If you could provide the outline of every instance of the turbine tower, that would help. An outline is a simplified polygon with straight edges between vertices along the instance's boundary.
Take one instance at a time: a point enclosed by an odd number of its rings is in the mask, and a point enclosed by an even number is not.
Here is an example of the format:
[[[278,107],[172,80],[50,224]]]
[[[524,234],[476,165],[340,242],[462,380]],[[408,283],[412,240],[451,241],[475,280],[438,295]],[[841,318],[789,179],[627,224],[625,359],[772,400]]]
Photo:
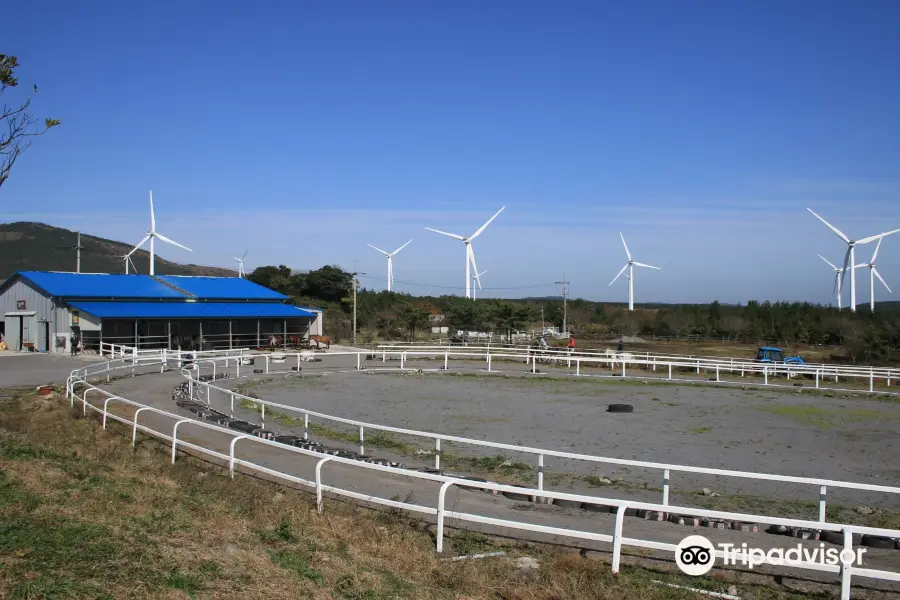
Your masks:
[[[392,291],[393,276],[392,261],[393,256],[400,252],[404,248],[413,241],[412,239],[407,242],[392,252],[387,252],[370,244],[366,244],[381,253],[387,257],[388,270],[387,283],[387,290],[388,292]]]
[[[850,310],[856,313],[856,286],[855,267],[855,248],[856,245],[869,243],[895,233],[900,232],[900,229],[885,232],[858,240],[852,240],[842,232],[832,225],[811,209],[807,208],[808,211],[822,222],[849,246],[843,264],[843,271],[846,273],[849,269],[850,277]]]
[[[868,267],[870,271],[870,310],[873,314],[875,311],[875,278],[877,277],[890,294],[892,292],[890,288],[876,268],[875,263],[883,237],[879,239],[872,257],[869,263],[857,265],[854,268]]]
[[[243,260],[249,251],[245,251],[241,257],[233,257],[238,263],[239,278],[245,277],[245,273]]]
[[[838,309],[842,310],[842,283],[844,270],[836,266],[825,258],[820,254],[817,255],[834,270],[835,274],[834,291],[833,291],[836,295]]]
[[[125,274],[129,274],[129,263],[136,275],[137,271],[131,258],[130,254],[116,256],[120,258],[124,259],[125,267]]]
[[[480,282],[480,276],[484,275],[488,271],[486,270],[479,273],[476,269],[472,277],[473,277],[472,290],[473,294],[472,297],[474,301],[477,297],[475,286],[476,282],[478,289],[482,289],[482,286]]]
[[[143,244],[149,240],[149,250],[150,258],[149,275],[155,275],[155,249],[154,244],[155,238],[181,248],[185,250],[192,251],[192,250],[158,233],[155,227],[155,215],[154,211],[151,190],[150,195],[150,229],[147,234],[126,256],[130,257],[133,253],[139,249]]]
[[[661,270],[661,268],[647,264],[637,262],[633,260],[622,233],[620,231],[620,235],[629,261],[623,267],[609,285],[611,286],[627,269],[628,272],[627,277],[629,281],[629,310],[634,311],[634,268],[635,266],[653,269],[657,270]]]
[[[466,250],[465,281],[465,286],[466,298],[471,298],[471,268],[476,272],[475,279],[479,276],[475,262],[474,252],[471,246],[471,242],[482,233],[485,229],[505,208],[505,206],[498,210],[495,214],[470,236],[466,237],[456,234],[446,232],[427,227],[426,230],[438,233],[460,241],[464,242]]]

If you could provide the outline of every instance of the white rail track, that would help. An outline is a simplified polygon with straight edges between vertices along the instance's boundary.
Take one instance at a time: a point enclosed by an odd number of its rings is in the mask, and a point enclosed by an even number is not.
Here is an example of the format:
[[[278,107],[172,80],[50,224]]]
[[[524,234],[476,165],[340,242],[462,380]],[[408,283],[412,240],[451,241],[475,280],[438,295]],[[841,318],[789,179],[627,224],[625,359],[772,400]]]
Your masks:
[[[233,478],[236,466],[316,490],[318,511],[324,510],[324,492],[435,517],[437,525],[436,550],[442,553],[445,521],[449,519],[577,539],[612,543],[612,571],[618,573],[623,545],[675,553],[676,545],[624,536],[626,508],[736,521],[843,533],[843,550],[854,553],[853,536],[863,534],[900,538],[900,531],[825,521],[824,496],[827,487],[875,491],[891,494],[900,494],[900,488],[829,480],[713,469],[599,457],[517,446],[404,429],[341,418],[253,398],[199,379],[202,364],[214,372],[233,363],[240,377],[242,351],[191,353],[192,365],[179,370],[188,382],[192,398],[203,390],[208,400],[211,392],[226,394],[231,398],[244,398],[261,405],[263,417],[266,406],[303,414],[307,432],[310,417],[359,426],[362,446],[365,428],[433,439],[438,452],[442,440],[537,454],[539,467],[543,466],[543,456],[552,456],[651,468],[663,471],[665,484],[662,504],[557,492],[543,489],[540,468],[538,488],[532,489],[373,464],[287,445],[250,435],[208,422],[189,418],[113,394],[93,384],[89,380],[156,372],[179,366],[186,353],[158,351],[153,354],[124,350],[124,357],[74,370],[66,382],[66,393],[73,406],[80,401],[84,415],[89,410],[101,414],[104,428],[110,419],[130,427],[134,444],[138,431],[171,443],[173,464],[181,447],[226,462]],[[673,505],[668,502],[668,479],[671,472],[687,472],[806,484],[820,488],[820,517],[818,521],[703,509]],[[454,486],[530,495],[536,498],[566,500],[615,508],[615,522],[611,532],[601,533],[549,526],[447,510],[445,503],[447,491]],[[330,462],[361,469],[441,483],[436,507],[426,506],[361,493],[323,483],[323,466]],[[316,458],[315,479],[305,479],[278,471],[237,456],[237,445],[240,440]],[[807,561],[781,564],[790,569],[821,571],[840,574],[841,599],[850,599],[852,578],[857,577],[900,582],[900,572],[866,568],[847,564],[833,565]],[[177,437],[185,426],[226,434],[231,437],[228,454]],[[143,411],[174,421],[170,432],[138,422]],[[309,353],[297,354],[274,353],[252,355],[265,363],[265,372],[274,372],[269,363],[273,354],[287,358],[296,357],[298,368],[301,361],[309,358]],[[135,408],[133,417],[124,417],[111,411],[110,404]],[[321,356],[356,356],[358,370],[366,353],[316,353]],[[469,353],[444,353],[445,358],[470,358]],[[394,351],[402,362],[410,351]],[[717,550],[716,557],[724,559],[724,554]],[[439,451],[435,463],[439,466]]]

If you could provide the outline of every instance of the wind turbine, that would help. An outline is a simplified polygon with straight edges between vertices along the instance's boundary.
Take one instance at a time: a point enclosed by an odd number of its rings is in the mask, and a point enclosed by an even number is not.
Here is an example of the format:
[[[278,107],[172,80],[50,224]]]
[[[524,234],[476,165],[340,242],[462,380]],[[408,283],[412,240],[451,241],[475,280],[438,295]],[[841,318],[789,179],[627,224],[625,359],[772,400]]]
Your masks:
[[[888,291],[892,293],[890,288],[877,270],[875,264],[877,256],[883,237],[879,239],[872,257],[869,263],[857,265],[854,268],[868,267],[870,271],[870,309],[873,314],[875,311],[875,278],[877,277]]]
[[[844,272],[850,271],[850,286],[851,290],[850,309],[852,312],[856,312],[856,287],[855,268],[850,268],[855,266],[855,246],[861,244],[869,243],[895,233],[900,232],[900,229],[885,232],[858,240],[851,240],[842,232],[829,223],[811,209],[807,208],[808,211],[821,221],[841,239],[848,244],[848,249],[844,261],[843,268]]]
[[[480,281],[480,276],[484,275],[488,271],[486,270],[479,273],[476,269],[473,275],[473,280],[472,289],[473,295],[472,297],[474,301],[477,297],[475,286],[476,281],[477,283],[478,289],[482,289]]]
[[[413,241],[412,239],[407,242],[392,252],[387,252],[370,244],[366,244],[381,253],[387,257],[388,270],[387,283],[387,290],[389,293],[392,289],[393,277],[392,260],[393,256],[400,252],[404,248]]]
[[[479,275],[475,261],[474,252],[471,246],[471,242],[482,233],[485,229],[505,208],[505,206],[499,210],[474,233],[470,236],[466,237],[456,234],[446,232],[426,227],[427,230],[441,234],[463,242],[464,242],[466,250],[466,265],[465,282],[466,298],[471,298],[471,293],[470,289],[471,281],[471,269],[475,270],[475,278],[478,279]]]
[[[628,271],[627,277],[629,280],[629,310],[634,311],[634,268],[635,266],[659,270],[662,268],[634,261],[633,260],[622,233],[620,231],[620,235],[629,261],[623,267],[609,285],[611,286],[627,269]]]
[[[129,274],[129,264],[136,274],[137,272],[136,268],[134,265],[133,261],[131,261],[130,253],[125,255],[119,255],[118,258],[124,259],[125,265],[125,274]]]
[[[237,261],[239,265],[238,272],[239,270],[239,278],[245,277],[245,273],[243,261],[249,251],[245,251],[243,255],[240,258],[236,257],[232,257]]]
[[[193,251],[192,250],[158,233],[155,228],[155,217],[152,198],[152,190],[150,193],[150,229],[147,234],[131,251],[127,256],[129,256],[139,249],[143,244],[149,240],[149,249],[150,259],[149,274],[154,276],[155,256],[155,251],[154,244],[155,238],[159,238],[159,240],[176,246],[189,251]]]
[[[842,310],[842,282],[844,270],[836,266],[825,258],[820,254],[817,255],[835,271],[834,293],[836,294],[838,310]]]

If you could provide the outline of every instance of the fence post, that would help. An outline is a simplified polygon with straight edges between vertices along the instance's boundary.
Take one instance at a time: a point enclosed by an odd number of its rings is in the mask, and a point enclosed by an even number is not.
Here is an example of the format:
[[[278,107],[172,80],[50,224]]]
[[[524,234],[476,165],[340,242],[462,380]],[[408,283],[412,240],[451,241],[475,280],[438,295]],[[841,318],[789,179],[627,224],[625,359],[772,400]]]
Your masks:
[[[623,504],[617,508],[613,538],[612,574],[617,574],[619,571],[621,552],[623,523],[626,506],[627,505]]]
[[[108,412],[108,405],[111,400],[115,399],[115,397],[107,397],[104,403],[103,415],[102,424],[102,429],[106,429],[107,418]]]
[[[439,493],[436,519],[437,523],[436,540],[436,553],[442,553],[443,549],[444,512],[446,491],[455,483],[452,481],[447,481],[442,484]]]
[[[768,370],[767,366],[764,366],[764,385],[768,385]]]
[[[401,370],[404,368],[405,358],[406,353],[405,352],[401,352],[400,357],[400,368]]]
[[[874,368],[870,366],[869,385],[869,390],[870,392],[874,392]]]
[[[360,455],[364,455],[365,454],[364,449],[364,427],[360,425],[359,430],[359,443]]]
[[[134,416],[133,428],[132,437],[132,446],[135,447],[136,445],[136,440],[138,421],[138,417],[142,410],[149,410],[149,407],[143,407],[136,410]]]
[[[234,405],[235,397],[234,393],[230,393],[230,418],[234,419]]]
[[[671,361],[668,366],[668,379],[671,380],[672,378],[672,366]]]
[[[181,424],[186,423],[192,421],[189,419],[182,419],[175,423],[173,428],[172,445],[172,451],[171,460],[172,464],[175,464],[176,455],[177,451],[177,432],[178,428]]]
[[[448,370],[448,363],[449,355],[449,351],[445,351],[444,362],[444,369],[445,371]]]
[[[720,369],[718,363],[716,366],[716,382],[720,382]]]
[[[265,373],[268,374],[269,374],[269,356],[267,355],[264,356],[265,362]]]
[[[543,481],[544,473],[543,475],[544,467],[544,455],[539,453],[538,458],[538,490],[543,491]],[[543,499],[546,500],[546,498]]]
[[[670,472],[667,468],[664,471],[664,478],[663,493],[662,504],[667,507],[669,503],[670,479]]]
[[[580,376],[580,359],[576,359],[576,376]]]
[[[361,356],[358,352],[357,355],[357,370],[361,370]],[[298,360],[299,362],[299,358],[298,356]]]
[[[841,600],[850,600],[852,568],[852,563],[846,563],[841,560]],[[846,527],[843,531],[844,543],[844,548],[841,552],[848,551],[853,555],[852,544],[852,530]]]
[[[819,381],[820,379],[820,370],[817,369],[815,375],[815,385],[816,389],[818,389],[820,385]]]
[[[492,363],[491,359],[491,355],[488,351],[487,358],[487,371],[490,372],[491,372]]]
[[[330,461],[333,457],[329,456],[323,458],[317,462],[315,469],[316,502],[317,511],[320,515],[323,510],[323,496],[321,476],[321,470],[324,463]]]
[[[440,463],[441,449],[440,438],[435,438],[435,470],[440,470]]]
[[[234,479],[235,457],[235,451],[236,443],[242,439],[246,439],[251,436],[245,435],[241,435],[233,438],[230,443],[229,458],[229,473],[231,478]]]
[[[626,362],[623,356],[622,361],[622,377],[625,378],[626,376]]]
[[[827,488],[823,484],[820,488],[819,499],[819,522],[826,522],[826,494]]]

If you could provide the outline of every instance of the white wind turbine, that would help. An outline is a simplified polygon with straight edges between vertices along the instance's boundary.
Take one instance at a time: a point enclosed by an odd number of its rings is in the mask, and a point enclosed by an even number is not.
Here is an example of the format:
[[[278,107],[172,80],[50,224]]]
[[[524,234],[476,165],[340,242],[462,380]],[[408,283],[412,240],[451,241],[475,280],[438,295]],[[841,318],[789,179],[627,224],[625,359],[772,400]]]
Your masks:
[[[842,310],[842,283],[844,270],[836,266],[825,258],[820,254],[817,255],[835,271],[834,293],[836,294],[837,304],[838,309]]]
[[[393,277],[392,260],[393,256],[400,252],[404,248],[413,241],[412,239],[407,242],[392,252],[387,252],[370,244],[366,244],[381,253],[387,257],[388,270],[387,283],[387,290],[389,293],[392,289]]]
[[[480,276],[484,275],[488,271],[486,270],[479,273],[476,269],[475,272],[472,277],[473,277],[472,290],[473,295],[472,296],[473,300],[475,300],[477,296],[475,288],[475,283],[477,282],[478,289],[482,289],[480,281]]]
[[[888,291],[889,293],[893,293],[890,288],[877,270],[875,264],[877,256],[883,237],[879,239],[872,257],[869,263],[857,265],[854,268],[868,267],[870,271],[870,310],[873,314],[875,311],[875,278],[877,277]]]
[[[855,246],[861,244],[869,243],[895,233],[900,232],[900,229],[885,232],[858,240],[852,240],[808,207],[807,210],[822,222],[848,245],[848,249],[844,259],[843,268],[844,272],[850,271],[850,310],[856,313],[856,285],[855,268],[850,268],[855,266]]]
[[[134,265],[133,261],[131,261],[130,253],[125,255],[119,255],[118,258],[124,259],[125,265],[125,274],[129,274],[129,264],[136,274],[137,272],[136,268]]]
[[[466,298],[471,298],[471,268],[475,271],[475,278],[477,281],[480,275],[477,270],[474,253],[471,246],[471,242],[486,229],[485,228],[505,209],[505,206],[499,210],[473,234],[467,238],[460,235],[446,232],[426,227],[427,230],[441,234],[463,242],[464,242],[466,250],[466,265],[465,282]]]
[[[628,271],[627,277],[629,281],[629,310],[634,311],[634,268],[635,266],[659,270],[662,268],[634,261],[633,260],[622,233],[620,231],[620,235],[629,261],[623,267],[609,285],[611,286],[627,269]]]
[[[245,277],[245,273],[243,260],[249,251],[245,251],[243,255],[239,258],[237,257],[233,257],[238,263],[239,278]]]
[[[146,242],[149,240],[149,249],[150,259],[149,274],[154,276],[155,258],[155,249],[154,244],[155,238],[159,238],[159,240],[176,246],[189,251],[193,251],[192,250],[156,232],[155,225],[155,217],[152,198],[152,190],[150,193],[150,229],[147,234],[131,251],[127,256],[131,256],[136,251]]]

